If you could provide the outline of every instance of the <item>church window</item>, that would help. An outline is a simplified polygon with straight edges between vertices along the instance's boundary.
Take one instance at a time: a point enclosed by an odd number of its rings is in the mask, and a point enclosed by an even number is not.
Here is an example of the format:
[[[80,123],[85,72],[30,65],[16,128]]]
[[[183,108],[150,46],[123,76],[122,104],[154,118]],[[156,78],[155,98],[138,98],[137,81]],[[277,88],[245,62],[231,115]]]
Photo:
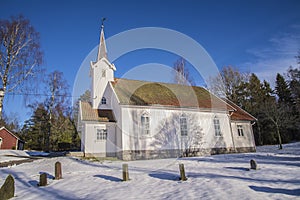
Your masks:
[[[242,125],[237,125],[238,135],[239,136],[244,136],[243,127]]]
[[[221,134],[220,121],[216,116],[213,121],[214,125],[215,132],[215,136],[221,136]]]
[[[150,117],[147,115],[142,115],[141,118],[141,123],[142,133],[146,135],[148,135],[150,132]]]
[[[106,77],[106,70],[104,68],[102,71],[102,77]]]
[[[101,104],[106,104],[106,98],[104,97],[102,97],[101,102]]]
[[[180,118],[180,130],[181,136],[186,136],[188,135],[187,124],[187,117],[184,115],[183,114]]]
[[[107,130],[105,129],[97,129],[97,140],[106,140],[107,138]]]

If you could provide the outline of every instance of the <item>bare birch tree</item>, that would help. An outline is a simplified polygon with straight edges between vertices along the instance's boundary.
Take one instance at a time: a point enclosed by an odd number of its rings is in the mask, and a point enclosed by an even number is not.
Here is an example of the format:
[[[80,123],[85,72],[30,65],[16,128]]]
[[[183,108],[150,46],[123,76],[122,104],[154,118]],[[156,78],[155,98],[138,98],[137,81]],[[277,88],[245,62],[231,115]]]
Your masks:
[[[223,67],[220,73],[217,77],[211,77],[209,81],[211,82],[209,90],[218,96],[225,97],[237,104],[240,105],[242,100],[243,93],[246,85],[244,84],[248,81],[249,77],[249,74],[240,72],[238,69],[231,66],[225,66],[227,67]]]
[[[175,77],[174,79],[175,83],[183,85],[195,85],[194,81],[188,69],[187,67],[186,69],[186,61],[182,58],[180,58],[174,63],[173,68],[175,72]]]
[[[29,88],[33,89],[34,85],[32,83],[37,83],[36,79],[40,74],[38,73],[42,71],[40,65],[42,62],[42,53],[40,49],[40,42],[39,33],[35,31],[35,30],[28,20],[23,18],[22,15],[18,17],[13,17],[9,20],[0,20],[0,119],[2,118],[3,102],[4,98],[7,93],[24,93],[24,91],[28,91]]]

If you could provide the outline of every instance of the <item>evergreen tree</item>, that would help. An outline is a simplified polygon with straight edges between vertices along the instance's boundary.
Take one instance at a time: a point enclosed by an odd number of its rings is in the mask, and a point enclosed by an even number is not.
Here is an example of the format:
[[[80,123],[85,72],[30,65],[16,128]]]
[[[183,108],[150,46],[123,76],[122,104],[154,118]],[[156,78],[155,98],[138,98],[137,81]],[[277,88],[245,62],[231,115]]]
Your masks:
[[[48,124],[49,118],[47,110],[44,108],[43,104],[38,104],[32,115],[30,119],[25,121],[21,132],[22,136],[26,142],[25,145],[25,149],[44,150],[42,151],[46,150],[45,148],[47,136]]]
[[[257,145],[269,144],[273,144],[277,141],[276,137],[276,133],[274,125],[266,115],[265,110],[266,101],[270,105],[274,104],[272,93],[273,93],[269,83],[266,81],[261,82],[255,74],[251,74],[249,81],[246,85],[245,98],[243,104],[245,109],[254,116],[258,119],[254,127],[254,131],[255,141]]]
[[[288,85],[283,76],[278,73],[277,74],[276,79],[276,83],[275,90],[278,97],[278,102],[279,104],[283,104],[291,106],[292,104],[292,100],[290,88],[289,89]]]
[[[291,96],[293,104],[292,110],[293,108],[293,114],[295,117],[295,121],[293,125],[293,130],[291,134],[291,140],[300,140],[300,67],[296,68],[294,68],[290,67],[287,74],[288,76],[288,82],[291,93]],[[300,54],[299,52],[299,57],[297,58],[300,58]]]
[[[52,150],[52,151],[72,149],[78,149],[80,146],[80,139],[78,135],[72,115],[72,111],[70,107],[70,102],[69,100],[70,96],[68,92],[68,85],[61,72],[56,71],[48,75],[46,82],[45,95],[47,98],[42,102],[33,104],[30,106],[33,110],[33,114],[30,120],[25,123],[23,129],[23,133],[29,141],[28,147],[32,149],[42,150],[47,151]],[[34,140],[39,141],[39,145],[35,143]]]

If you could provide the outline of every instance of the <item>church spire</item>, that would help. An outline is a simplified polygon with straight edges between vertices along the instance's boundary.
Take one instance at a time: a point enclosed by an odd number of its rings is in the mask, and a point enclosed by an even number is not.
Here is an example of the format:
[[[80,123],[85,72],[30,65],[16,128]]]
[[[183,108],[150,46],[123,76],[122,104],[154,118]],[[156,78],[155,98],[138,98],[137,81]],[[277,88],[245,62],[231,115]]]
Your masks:
[[[104,33],[104,20],[107,18],[102,18],[101,32],[100,35],[100,42],[98,50],[97,61],[98,61],[103,58],[106,58],[107,60],[107,52],[105,40]]]

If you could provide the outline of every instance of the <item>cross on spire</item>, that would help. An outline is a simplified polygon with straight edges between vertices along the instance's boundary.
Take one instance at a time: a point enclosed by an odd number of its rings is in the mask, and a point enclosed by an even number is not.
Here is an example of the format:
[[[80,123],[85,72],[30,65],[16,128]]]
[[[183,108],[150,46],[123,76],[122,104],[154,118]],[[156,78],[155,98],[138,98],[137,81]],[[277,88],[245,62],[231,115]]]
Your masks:
[[[107,19],[105,17],[101,19],[101,28],[104,28],[104,21]]]

